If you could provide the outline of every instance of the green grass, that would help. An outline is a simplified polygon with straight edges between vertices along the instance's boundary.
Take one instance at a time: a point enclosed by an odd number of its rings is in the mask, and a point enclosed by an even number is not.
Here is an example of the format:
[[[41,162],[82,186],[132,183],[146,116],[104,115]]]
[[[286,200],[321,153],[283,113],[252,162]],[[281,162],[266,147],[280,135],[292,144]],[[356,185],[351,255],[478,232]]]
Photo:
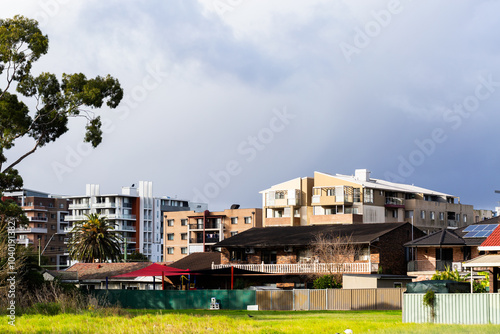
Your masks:
[[[163,310],[118,310],[112,311],[100,310],[78,314],[61,314],[53,316],[35,315],[24,315],[16,318],[16,327],[8,325],[6,316],[0,326],[0,333],[109,333],[113,334],[128,333],[280,333],[341,333],[348,328],[352,329],[355,333],[494,333],[500,333],[500,325],[448,325],[426,324],[402,324],[401,319],[401,311],[306,311],[302,312],[272,311],[230,311],[222,310],[218,311],[196,310],[169,311]]]

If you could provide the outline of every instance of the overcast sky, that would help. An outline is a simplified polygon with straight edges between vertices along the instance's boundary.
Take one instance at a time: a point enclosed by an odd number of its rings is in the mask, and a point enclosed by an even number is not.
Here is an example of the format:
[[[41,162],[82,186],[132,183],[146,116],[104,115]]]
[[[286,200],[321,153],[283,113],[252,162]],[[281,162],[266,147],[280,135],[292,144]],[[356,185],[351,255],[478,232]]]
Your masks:
[[[49,38],[49,52],[35,65],[34,72],[48,71],[56,74],[82,72],[89,76],[110,74],[119,79],[126,94],[119,109],[98,111],[105,123],[103,143],[94,150],[83,144],[84,119],[71,121],[71,130],[57,141],[39,150],[19,166],[27,188],[58,194],[83,195],[87,183],[101,184],[101,192],[113,193],[140,180],[154,181],[154,195],[209,202],[209,210],[221,210],[236,202],[243,207],[261,207],[260,191],[278,183],[297,177],[313,176],[313,172],[352,174],[356,168],[369,168],[373,177],[412,184],[458,196],[464,204],[473,204],[475,208],[494,209],[500,198],[493,190],[500,189],[498,131],[500,104],[500,20],[500,1],[422,1],[230,0],[106,1],[33,0],[2,2],[0,16],[6,18],[19,14],[38,20],[43,31]],[[31,142],[19,143],[9,159],[26,150]]]

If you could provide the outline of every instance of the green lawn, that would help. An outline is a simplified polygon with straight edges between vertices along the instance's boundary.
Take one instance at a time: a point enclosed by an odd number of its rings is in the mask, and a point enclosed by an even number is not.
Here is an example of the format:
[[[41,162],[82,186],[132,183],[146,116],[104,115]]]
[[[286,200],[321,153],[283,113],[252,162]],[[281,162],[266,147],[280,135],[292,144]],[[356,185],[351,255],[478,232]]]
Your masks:
[[[7,324],[7,317],[0,325],[0,333],[109,333],[113,334],[126,333],[306,333],[341,333],[349,327],[355,333],[493,333],[500,333],[500,325],[445,325],[423,324],[402,324],[401,319],[401,311],[316,311],[292,312],[270,311],[224,311],[191,310],[177,311],[143,310],[124,310],[119,312],[107,312],[102,310],[75,315],[69,314],[62,314],[54,316],[34,315],[24,315],[16,318],[16,327]]]

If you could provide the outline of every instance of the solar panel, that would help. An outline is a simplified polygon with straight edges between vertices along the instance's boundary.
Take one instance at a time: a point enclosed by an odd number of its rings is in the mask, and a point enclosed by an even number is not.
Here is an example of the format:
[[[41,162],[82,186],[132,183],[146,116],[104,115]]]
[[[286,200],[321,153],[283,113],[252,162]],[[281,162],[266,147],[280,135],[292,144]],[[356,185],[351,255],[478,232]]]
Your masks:
[[[490,236],[494,230],[498,227],[499,224],[484,224],[480,225],[476,225],[472,226],[472,225],[463,230],[465,232],[469,232],[463,237],[466,238],[481,238]]]

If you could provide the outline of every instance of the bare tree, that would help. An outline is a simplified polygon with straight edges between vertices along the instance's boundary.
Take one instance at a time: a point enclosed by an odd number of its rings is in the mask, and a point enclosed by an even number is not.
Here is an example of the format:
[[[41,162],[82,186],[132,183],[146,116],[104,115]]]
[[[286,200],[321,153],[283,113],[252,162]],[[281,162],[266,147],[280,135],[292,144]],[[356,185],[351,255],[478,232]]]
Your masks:
[[[359,248],[357,245],[352,242],[351,236],[337,236],[329,234],[325,234],[321,233],[316,235],[314,241],[310,247],[311,253],[317,262],[321,264],[325,264],[325,266],[321,266],[324,275],[325,271],[332,275],[339,275],[345,271],[344,263],[353,263],[355,259],[355,256]],[[323,274],[317,273],[316,276],[320,276]]]

